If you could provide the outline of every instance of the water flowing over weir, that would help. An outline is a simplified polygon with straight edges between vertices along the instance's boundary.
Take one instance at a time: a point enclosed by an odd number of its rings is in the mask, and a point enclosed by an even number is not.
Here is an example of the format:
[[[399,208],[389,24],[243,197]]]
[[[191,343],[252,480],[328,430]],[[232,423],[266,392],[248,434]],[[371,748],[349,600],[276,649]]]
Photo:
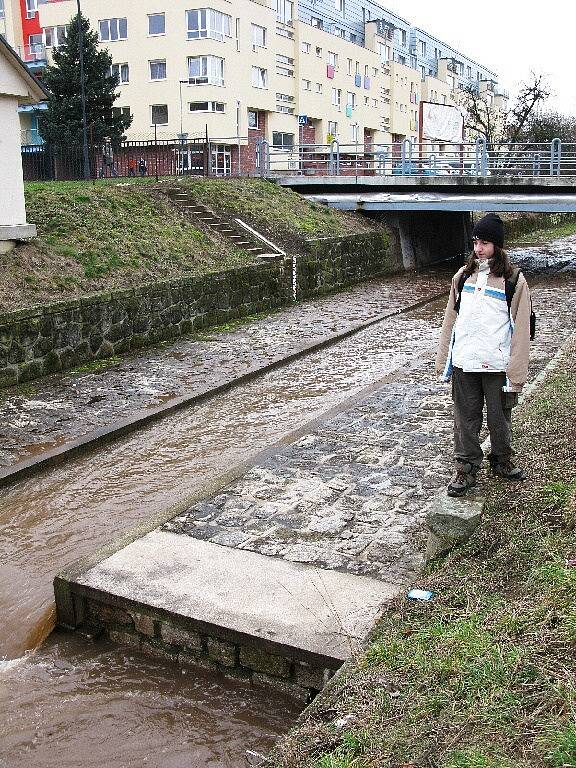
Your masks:
[[[3,532],[0,548],[0,600],[4,618],[0,651],[10,659],[0,666],[0,705],[2,729],[0,753],[12,768],[35,766],[188,766],[241,766],[245,748],[266,752],[276,735],[287,729],[297,714],[297,707],[275,697],[197,670],[182,671],[161,660],[154,661],[104,643],[91,645],[79,638],[54,634],[33,654],[22,656],[23,649],[34,647],[49,630],[53,576],[69,562],[89,552],[187,496],[216,475],[256,456],[258,452],[329,410],[338,407],[419,356],[432,355],[445,302],[441,300],[415,315],[407,314],[367,330],[331,348],[309,356],[205,403],[175,414],[109,446],[0,491],[0,522]],[[547,260],[549,271],[574,265],[574,237],[545,248],[514,254],[517,262],[530,259],[536,270]],[[551,298],[574,278],[552,280],[548,292]]]

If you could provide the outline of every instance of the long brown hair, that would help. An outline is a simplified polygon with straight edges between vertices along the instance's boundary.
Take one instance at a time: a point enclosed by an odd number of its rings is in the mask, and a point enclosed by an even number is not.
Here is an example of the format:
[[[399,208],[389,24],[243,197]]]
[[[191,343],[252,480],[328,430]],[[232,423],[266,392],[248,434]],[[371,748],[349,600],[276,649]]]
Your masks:
[[[505,250],[495,245],[493,257],[489,260],[490,270],[493,275],[507,279],[511,277],[513,273],[513,268],[509,258]],[[464,270],[464,274],[468,277],[479,267],[479,261],[472,251],[467,261]]]

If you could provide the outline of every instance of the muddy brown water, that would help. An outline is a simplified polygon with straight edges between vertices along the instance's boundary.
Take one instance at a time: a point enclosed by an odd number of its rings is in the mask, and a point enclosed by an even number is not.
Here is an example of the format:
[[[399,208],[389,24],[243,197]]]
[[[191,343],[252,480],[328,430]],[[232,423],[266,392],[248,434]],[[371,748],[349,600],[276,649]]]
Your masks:
[[[439,301],[423,310],[387,320],[327,350],[313,354],[210,401],[168,417],[105,448],[0,491],[0,605],[2,612],[0,679],[0,754],[10,768],[77,766],[230,766],[246,765],[245,749],[266,753],[278,735],[287,730],[297,716],[297,707],[281,698],[198,671],[183,670],[103,643],[89,645],[77,637],[54,633],[37,648],[53,624],[52,578],[65,566],[182,499],[225,470],[256,457],[261,450],[329,410],[341,406],[417,356],[430,353],[436,342],[444,301]]]

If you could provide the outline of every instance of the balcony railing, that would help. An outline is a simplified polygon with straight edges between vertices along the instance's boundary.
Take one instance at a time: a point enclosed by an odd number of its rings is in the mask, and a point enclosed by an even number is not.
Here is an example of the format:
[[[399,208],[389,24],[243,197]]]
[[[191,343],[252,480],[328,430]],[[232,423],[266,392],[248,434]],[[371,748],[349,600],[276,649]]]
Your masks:
[[[18,47],[18,53],[23,60],[28,64],[37,63],[42,64],[46,63],[47,59],[46,46],[42,44],[39,43],[35,44],[29,44]]]

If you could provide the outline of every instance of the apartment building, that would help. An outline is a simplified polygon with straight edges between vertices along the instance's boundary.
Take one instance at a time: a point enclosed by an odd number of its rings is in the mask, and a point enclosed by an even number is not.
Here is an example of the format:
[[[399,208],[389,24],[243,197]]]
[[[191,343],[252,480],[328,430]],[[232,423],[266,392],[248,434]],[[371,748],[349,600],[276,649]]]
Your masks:
[[[105,0],[82,0],[82,11],[113,58],[113,70],[119,78],[117,107],[134,116],[127,135],[130,140],[148,139],[156,132],[159,138],[216,139],[220,149],[217,172],[230,172],[235,152],[240,163],[254,163],[256,143],[265,138],[274,151],[300,143],[324,145],[336,137],[342,145],[364,146],[419,138],[419,106],[422,100],[455,105],[459,91],[468,81],[493,98],[495,109],[503,104],[494,73],[376,3],[365,0],[203,0],[125,0],[120,4]],[[0,18],[4,21],[7,38],[36,72],[50,61],[51,51],[65,40],[66,26],[76,11],[76,0],[0,0]],[[22,124],[34,142],[34,113],[22,114]]]

